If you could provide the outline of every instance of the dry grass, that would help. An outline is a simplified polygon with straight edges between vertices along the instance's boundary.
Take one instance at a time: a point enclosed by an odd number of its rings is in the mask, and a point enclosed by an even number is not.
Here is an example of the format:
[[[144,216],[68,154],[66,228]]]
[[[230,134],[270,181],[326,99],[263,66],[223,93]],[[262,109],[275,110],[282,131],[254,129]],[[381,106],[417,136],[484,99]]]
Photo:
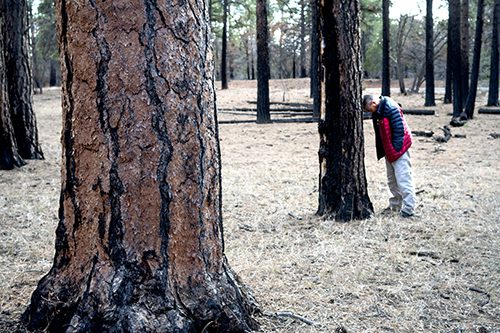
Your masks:
[[[311,326],[291,317],[260,317],[263,332],[333,332],[342,327],[348,332],[500,332],[500,262],[499,257],[500,177],[498,141],[490,137],[490,133],[499,132],[500,116],[478,115],[463,128],[452,129],[452,134],[465,134],[467,138],[452,138],[448,143],[440,144],[431,138],[416,138],[412,156],[419,202],[418,217],[411,219],[378,216],[369,220],[343,223],[318,219],[314,215],[317,205],[318,161],[317,157],[318,139],[316,124],[229,124],[220,126],[223,172],[223,195],[226,251],[230,264],[252,291],[265,312],[291,311],[316,323]],[[38,280],[51,267],[59,197],[60,125],[59,91],[52,90],[34,98],[41,140],[46,157],[46,161],[32,161],[21,169],[0,173],[0,332],[9,332],[26,306]],[[377,212],[385,207],[388,196],[384,162],[375,160],[372,124],[365,122],[366,144],[366,164],[370,195]],[[271,82],[271,100],[309,102],[308,80],[285,80]],[[247,106],[246,101],[256,99],[255,83],[230,82],[230,90],[218,91],[218,105],[225,108]],[[437,116],[406,116],[413,130],[432,130],[440,135],[439,127],[448,123],[450,108],[438,101]],[[393,96],[407,108],[422,106],[423,95],[399,96]],[[251,118],[221,113],[218,119]],[[484,104],[485,96],[480,94],[478,105]]]

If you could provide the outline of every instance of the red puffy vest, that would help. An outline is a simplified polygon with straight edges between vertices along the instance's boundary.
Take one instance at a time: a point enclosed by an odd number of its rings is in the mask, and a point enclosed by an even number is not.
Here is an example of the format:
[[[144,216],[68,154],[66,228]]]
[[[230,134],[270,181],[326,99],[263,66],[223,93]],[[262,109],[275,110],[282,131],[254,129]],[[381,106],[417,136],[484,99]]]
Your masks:
[[[383,147],[387,158],[390,163],[392,163],[398,159],[411,147],[412,143],[412,138],[411,133],[405,120],[401,109],[400,113],[404,128],[404,133],[403,144],[400,151],[396,151],[392,143],[392,133],[390,125],[388,118],[383,118],[378,120],[380,134]]]

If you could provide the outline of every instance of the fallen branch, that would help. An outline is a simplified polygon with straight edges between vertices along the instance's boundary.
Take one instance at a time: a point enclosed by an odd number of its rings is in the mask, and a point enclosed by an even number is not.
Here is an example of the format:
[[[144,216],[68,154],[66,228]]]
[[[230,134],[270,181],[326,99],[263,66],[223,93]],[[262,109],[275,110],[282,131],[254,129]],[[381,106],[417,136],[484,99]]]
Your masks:
[[[475,292],[485,295],[487,298],[488,299],[484,302],[481,302],[480,305],[481,307],[489,303],[491,298],[490,294],[478,288],[472,286],[467,288],[470,289],[468,290]]]
[[[434,134],[434,132],[432,131],[412,131],[412,135],[422,137],[432,137]]]
[[[414,115],[435,115],[435,110],[419,109],[403,109],[403,113],[405,114]]]
[[[320,324],[299,315],[294,314],[293,312],[287,311],[283,311],[281,312],[264,312],[264,316],[265,315],[269,317],[286,317],[298,320],[306,324],[313,326],[319,326]]]
[[[271,107],[270,112],[284,111],[291,112],[311,112],[314,110],[311,108],[272,108]],[[236,111],[253,112],[257,112],[257,108],[221,108],[217,110],[220,111]]]
[[[482,108],[478,110],[479,115],[480,114],[500,114],[500,108]]]
[[[288,102],[275,102],[271,101],[270,104],[273,105],[284,105],[298,107],[313,107],[313,104],[309,103]],[[247,103],[252,104],[257,104],[257,101],[247,101]]]
[[[409,254],[412,255],[419,257],[429,257],[433,259],[440,259],[440,258],[435,252],[431,251],[410,251]]]
[[[489,135],[494,139],[500,138],[500,133],[490,133]]]
[[[435,139],[437,142],[441,142],[444,143],[448,142],[451,137],[452,137],[450,128],[446,125],[439,129],[442,129],[444,133],[444,136],[439,136],[435,137]]]
[[[270,123],[268,124],[275,123],[311,123],[318,122],[318,119],[313,117],[308,117],[306,118],[300,118],[278,119],[272,119]],[[256,120],[221,120],[217,123],[222,124],[232,124],[251,123],[256,123]]]

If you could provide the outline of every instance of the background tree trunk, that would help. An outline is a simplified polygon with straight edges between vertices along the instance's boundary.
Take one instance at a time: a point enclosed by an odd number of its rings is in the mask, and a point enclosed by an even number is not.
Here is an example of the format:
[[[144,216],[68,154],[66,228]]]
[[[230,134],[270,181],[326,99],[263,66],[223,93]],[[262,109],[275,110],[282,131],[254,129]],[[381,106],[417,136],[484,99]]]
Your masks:
[[[271,121],[270,116],[269,83],[270,76],[269,55],[269,45],[268,41],[269,35],[268,30],[267,7],[267,0],[257,0],[256,5],[256,17],[257,51],[257,123],[267,123]]]
[[[390,31],[389,12],[390,0],[382,0],[382,9],[383,31],[383,41],[382,50],[383,54],[382,59],[382,89],[381,94],[384,96],[390,96],[390,79],[391,81],[390,72]]]
[[[28,11],[26,0],[2,0],[3,7],[2,10],[5,16],[5,28],[3,36],[5,43],[5,58],[7,89],[12,123],[20,157],[27,159],[43,159],[43,153],[38,140],[38,135],[36,123],[36,118],[33,110],[32,99],[33,91],[28,44],[29,40],[28,15]]]
[[[405,66],[403,62],[403,53],[408,35],[410,33],[412,24],[414,18],[407,15],[401,15],[399,21],[396,42],[396,67],[400,90],[401,93],[406,95],[406,91],[404,79],[405,74],[404,68]],[[405,28],[409,25],[408,29]]]
[[[435,96],[434,73],[434,54],[433,21],[433,14],[432,10],[433,0],[427,0],[426,3],[426,84],[425,101],[424,106],[435,106]]]
[[[359,22],[360,18],[360,7],[359,0],[345,1],[335,1],[329,0],[322,3],[321,13],[324,48],[322,52],[322,58],[325,70],[325,96],[323,100],[321,119],[319,125],[320,142],[319,155],[320,168],[319,191],[319,202],[318,215],[329,217],[342,221],[367,218],[373,214],[373,208],[367,192],[367,186],[364,162],[364,143],[361,104],[361,59]]]
[[[305,16],[306,0],[300,0],[300,69],[299,78],[303,78],[307,77],[306,64],[306,41],[305,43],[306,35],[306,23]]]
[[[13,128],[12,125],[10,115],[10,111],[8,99],[6,77],[6,69],[4,59],[5,50],[4,47],[4,42],[3,38],[0,38],[0,170],[9,170],[15,167],[19,167],[25,164],[21,157],[19,156]],[[0,17],[0,36],[3,36],[4,25],[3,22],[3,17]]]
[[[310,67],[311,75],[311,79],[310,83],[311,87],[311,96],[313,100],[313,117],[318,118],[320,117],[321,99],[321,84],[320,79],[321,75],[320,52],[320,23],[318,9],[318,0],[311,0],[311,16],[312,20],[311,29],[311,69]]]
[[[49,273],[39,282],[24,317],[29,330],[55,332],[197,332],[203,331],[242,332],[256,327],[250,316],[251,304],[227,264],[224,254],[221,207],[220,164],[217,123],[214,111],[214,87],[209,28],[208,6],[202,0],[178,3],[147,1],[130,1],[121,7],[115,2],[79,2],[58,0],[56,4],[63,75],[63,172],[54,264]]]
[[[476,27],[475,33],[474,50],[472,67],[470,87],[465,106],[465,111],[468,119],[472,119],[474,114],[475,101],[476,99],[479,74],[480,61],[482,42],[483,21],[484,5],[484,0],[478,0],[477,7]]]
[[[229,6],[228,4],[229,0],[222,0],[223,10],[223,22],[222,39],[221,62],[221,89],[228,89],[227,70],[227,42],[228,36],[227,32],[228,26],[228,16]]]
[[[448,20],[448,24],[447,43],[447,49],[446,68],[445,87],[444,104],[447,104],[452,103],[452,62],[453,56],[452,58],[451,39],[451,20]]]
[[[500,73],[499,63],[500,59],[499,54],[499,47],[500,13],[500,0],[495,0],[494,9],[492,28],[491,47],[490,73],[489,88],[488,99],[487,106],[499,106],[499,71]]]
[[[462,86],[463,82],[462,73],[462,58],[459,56],[452,56],[451,63],[453,91],[453,118],[457,118],[460,117],[463,110]],[[449,9],[450,31],[451,34],[449,39],[451,50],[452,55],[461,55],[460,20],[461,19],[460,12],[460,0],[449,0]]]
[[[469,92],[469,52],[470,46],[469,38],[470,40],[469,27],[469,0],[459,0],[461,1],[460,5],[461,7],[460,14],[461,12],[460,25],[461,51],[461,58],[462,96],[463,104],[465,104],[467,96]]]

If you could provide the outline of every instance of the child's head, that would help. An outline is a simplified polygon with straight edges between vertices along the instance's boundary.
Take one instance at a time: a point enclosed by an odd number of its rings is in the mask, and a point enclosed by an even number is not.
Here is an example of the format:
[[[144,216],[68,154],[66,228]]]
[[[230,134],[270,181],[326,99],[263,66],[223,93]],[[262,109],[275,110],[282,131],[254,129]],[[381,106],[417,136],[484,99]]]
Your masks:
[[[376,111],[378,106],[380,98],[374,97],[374,95],[365,95],[363,98],[363,110],[373,113]]]

